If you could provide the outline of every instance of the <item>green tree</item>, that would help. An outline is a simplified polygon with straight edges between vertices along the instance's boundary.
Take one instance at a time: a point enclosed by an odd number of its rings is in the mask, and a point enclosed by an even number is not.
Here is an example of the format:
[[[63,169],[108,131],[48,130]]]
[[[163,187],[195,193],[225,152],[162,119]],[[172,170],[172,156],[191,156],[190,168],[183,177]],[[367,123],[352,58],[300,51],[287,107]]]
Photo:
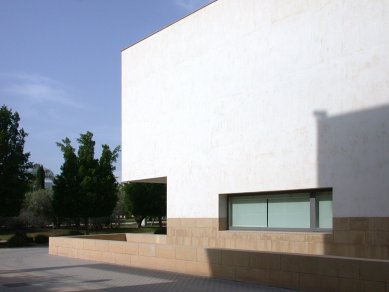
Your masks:
[[[124,184],[123,188],[126,194],[126,199],[128,203],[130,213],[134,216],[135,221],[137,222],[138,228],[141,227],[141,223],[146,217],[150,216],[159,218],[160,227],[162,224],[162,217],[166,215],[166,184],[139,183],[128,183]]]
[[[53,201],[53,194],[52,190],[41,189],[36,191],[27,193],[23,204],[23,208],[20,215],[21,219],[28,225],[31,226],[42,227],[53,222],[54,215],[52,203]]]
[[[120,184],[118,187],[117,198],[117,202],[115,207],[112,213],[112,221],[119,225],[120,226],[122,220],[121,219],[125,217],[129,217],[130,213],[129,210],[129,206],[124,189],[125,184]]]
[[[149,188],[152,194],[152,199],[150,202],[152,209],[152,211],[150,215],[154,217],[157,217],[159,222],[159,227],[162,227],[162,217],[166,216],[167,203],[166,190],[166,184],[151,184],[150,183]]]
[[[30,192],[44,188],[46,188],[46,182],[50,184],[50,188],[52,185],[52,183],[54,179],[54,173],[49,169],[45,168],[40,164],[34,163],[32,169],[29,171],[34,178],[31,182],[30,185]]]
[[[102,153],[99,162],[96,174],[97,178],[96,200],[96,204],[99,208],[95,208],[95,217],[106,217],[111,215],[114,208],[115,208],[118,197],[117,198],[118,184],[116,178],[114,175],[115,168],[114,165],[118,157],[120,150],[120,146],[116,147],[112,152],[108,145],[102,145]]]
[[[97,204],[97,196],[96,196],[98,184],[97,170],[98,164],[98,160],[94,158],[94,153],[95,141],[91,138],[93,138],[93,134],[89,131],[85,134],[81,134],[79,139],[77,139],[79,144],[78,155],[78,170],[77,175],[79,182],[79,186],[78,199],[81,206],[79,214],[82,219],[83,217],[86,230],[86,233],[88,233],[89,223],[89,217],[97,217],[95,208]]]
[[[35,181],[35,190],[45,189],[45,171],[43,165],[39,165],[37,171]]]
[[[54,178],[54,182],[53,189],[54,193],[53,198],[53,206],[54,212],[58,218],[69,218],[76,219],[80,217],[80,213],[81,205],[78,199],[79,183],[77,175],[78,171],[78,163],[74,148],[71,145],[70,139],[66,138],[61,143],[57,143],[63,153],[64,161],[63,165],[61,167],[61,173]]]
[[[29,187],[29,183],[30,175],[27,170],[32,167],[32,163],[29,160],[30,153],[24,151],[24,145],[27,134],[23,129],[19,129],[19,124],[20,118],[17,112],[14,113],[4,105],[0,109],[0,216],[8,217],[18,215],[24,198],[24,196]]]
[[[79,218],[83,218],[87,234],[89,227],[89,218],[106,217],[111,215],[117,200],[117,184],[116,179],[113,173],[115,169],[113,165],[119,154],[120,148],[116,147],[112,152],[108,145],[103,145],[102,153],[100,159],[94,159],[94,152],[95,142],[93,139],[93,135],[89,130],[86,134],[81,134],[77,140],[80,145],[76,156],[75,150],[71,145],[70,139],[66,138],[63,142],[58,144],[64,154],[64,163],[61,169],[61,174],[57,176],[54,182],[54,206],[55,210],[63,204],[60,202],[71,202],[70,212],[66,212],[63,217]]]

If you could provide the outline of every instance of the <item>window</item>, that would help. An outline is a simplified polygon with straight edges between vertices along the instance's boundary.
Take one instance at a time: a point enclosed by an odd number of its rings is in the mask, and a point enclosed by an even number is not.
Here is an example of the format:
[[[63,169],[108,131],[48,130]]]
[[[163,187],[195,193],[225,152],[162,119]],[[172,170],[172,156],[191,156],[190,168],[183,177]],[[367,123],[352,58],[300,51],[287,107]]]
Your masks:
[[[316,220],[317,224],[316,227],[321,228],[332,228],[332,194],[330,193],[322,193],[316,195]]]
[[[267,200],[259,196],[252,196],[247,197],[236,197],[232,198],[231,203],[231,218],[234,223],[234,227],[267,227]]]
[[[320,230],[332,228],[332,190],[328,190],[321,190],[293,191],[247,194],[234,194],[228,196],[228,205],[229,229],[299,229]]]

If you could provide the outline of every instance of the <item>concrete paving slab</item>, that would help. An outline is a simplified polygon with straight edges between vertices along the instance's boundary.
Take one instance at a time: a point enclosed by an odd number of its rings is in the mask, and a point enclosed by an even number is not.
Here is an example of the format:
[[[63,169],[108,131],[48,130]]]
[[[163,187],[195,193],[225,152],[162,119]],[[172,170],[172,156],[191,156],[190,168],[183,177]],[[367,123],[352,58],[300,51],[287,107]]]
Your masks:
[[[0,249],[0,291],[14,292],[25,291],[129,291],[147,292],[152,291],[221,291],[225,292],[282,291],[289,291],[289,290],[239,282],[190,276],[174,273],[119,266],[96,262],[48,255],[48,247],[34,247],[32,248],[12,248]]]

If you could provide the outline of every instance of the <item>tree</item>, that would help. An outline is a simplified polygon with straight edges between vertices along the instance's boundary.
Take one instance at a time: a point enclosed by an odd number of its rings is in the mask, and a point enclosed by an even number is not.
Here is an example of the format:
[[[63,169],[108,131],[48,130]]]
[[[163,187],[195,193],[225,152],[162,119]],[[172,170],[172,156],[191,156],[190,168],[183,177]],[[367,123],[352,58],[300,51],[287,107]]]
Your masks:
[[[44,165],[39,165],[37,171],[35,181],[35,190],[45,189],[45,172],[43,166]]]
[[[89,130],[86,134],[81,134],[77,140],[80,145],[76,156],[75,149],[71,146],[71,142],[67,137],[62,143],[58,143],[64,155],[64,163],[61,169],[61,174],[57,176],[54,182],[54,209],[60,213],[63,211],[57,209],[65,202],[66,205],[70,204],[69,210],[62,213],[62,216],[73,218],[83,218],[87,234],[88,233],[89,223],[89,218],[104,217],[110,216],[116,204],[117,198],[117,183],[113,172],[116,168],[112,165],[117,159],[120,149],[118,145],[112,152],[108,145],[103,145],[102,153],[100,159],[94,159],[94,152],[95,142],[93,139],[93,135]]]
[[[108,145],[102,145],[102,149],[103,148],[96,175],[97,175],[97,179],[96,202],[99,207],[95,209],[95,217],[103,217],[110,216],[112,212],[116,205],[117,199],[118,184],[114,175],[115,168],[113,165],[116,161],[118,157],[120,149],[118,146],[112,152]]]
[[[8,217],[18,215],[26,192],[28,191],[30,175],[27,170],[32,167],[32,164],[29,160],[30,153],[24,151],[24,147],[25,139],[28,134],[23,129],[19,129],[19,124],[20,118],[17,112],[14,113],[4,105],[0,109],[0,216]]]
[[[53,209],[57,217],[62,218],[78,218],[80,214],[81,205],[78,199],[79,183],[77,176],[78,168],[78,163],[74,148],[71,145],[70,139],[66,138],[61,143],[57,143],[63,153],[64,161],[63,165],[61,167],[61,173],[54,178],[54,182],[53,189],[54,193],[53,200]]]
[[[95,208],[97,207],[97,195],[96,197],[97,190],[98,178],[96,174],[97,169],[98,165],[98,160],[94,158],[94,151],[95,141],[93,141],[93,135],[90,131],[85,134],[81,134],[79,139],[77,139],[79,144],[78,155],[78,169],[77,176],[79,180],[79,186],[78,199],[81,206],[79,215],[84,219],[85,229],[86,227],[86,233],[88,233],[89,223],[89,217],[97,217]]]
[[[46,188],[46,184],[48,183],[50,188],[52,185],[52,183],[54,179],[54,174],[51,170],[44,167],[40,164],[36,163],[34,163],[32,169],[29,170],[29,173],[35,178],[31,181],[30,186],[30,192],[41,189]]]
[[[126,200],[126,195],[124,189],[125,184],[120,184],[118,187],[117,198],[117,202],[115,207],[111,215],[112,217],[112,221],[116,222],[120,227],[120,225],[122,220],[120,219],[127,217],[129,217],[130,212],[129,211],[129,206],[127,198]]]
[[[166,190],[166,184],[150,184],[149,186],[150,190],[152,193],[152,199],[150,203],[152,206],[152,211],[150,215],[154,217],[157,217],[159,222],[159,227],[162,227],[162,217],[167,215],[166,214],[167,203]]]
[[[162,226],[162,216],[166,215],[166,184],[139,183],[126,183],[123,188],[126,194],[126,198],[128,203],[130,212],[134,217],[136,222],[137,222],[138,228],[141,227],[141,222],[148,216],[158,217],[159,219],[160,226]]]
[[[54,214],[52,204],[53,198],[53,194],[52,190],[41,189],[36,191],[27,193],[23,204],[23,208],[20,215],[21,219],[31,226],[44,226],[53,222]]]

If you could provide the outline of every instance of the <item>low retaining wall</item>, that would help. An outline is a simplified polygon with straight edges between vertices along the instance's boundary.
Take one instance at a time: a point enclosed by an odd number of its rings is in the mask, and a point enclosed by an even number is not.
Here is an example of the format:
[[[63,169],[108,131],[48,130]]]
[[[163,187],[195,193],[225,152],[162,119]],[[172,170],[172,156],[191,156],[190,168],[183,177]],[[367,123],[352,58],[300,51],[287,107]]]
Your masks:
[[[203,276],[208,276],[241,281],[248,281],[273,286],[295,289],[331,291],[389,291],[389,261],[385,260],[340,257],[336,256],[293,254],[221,248],[200,247],[168,244],[167,235],[126,234],[126,241],[96,239],[95,236],[87,237],[50,237],[49,254],[92,260],[114,264],[184,273]],[[105,238],[99,234],[98,238]]]

